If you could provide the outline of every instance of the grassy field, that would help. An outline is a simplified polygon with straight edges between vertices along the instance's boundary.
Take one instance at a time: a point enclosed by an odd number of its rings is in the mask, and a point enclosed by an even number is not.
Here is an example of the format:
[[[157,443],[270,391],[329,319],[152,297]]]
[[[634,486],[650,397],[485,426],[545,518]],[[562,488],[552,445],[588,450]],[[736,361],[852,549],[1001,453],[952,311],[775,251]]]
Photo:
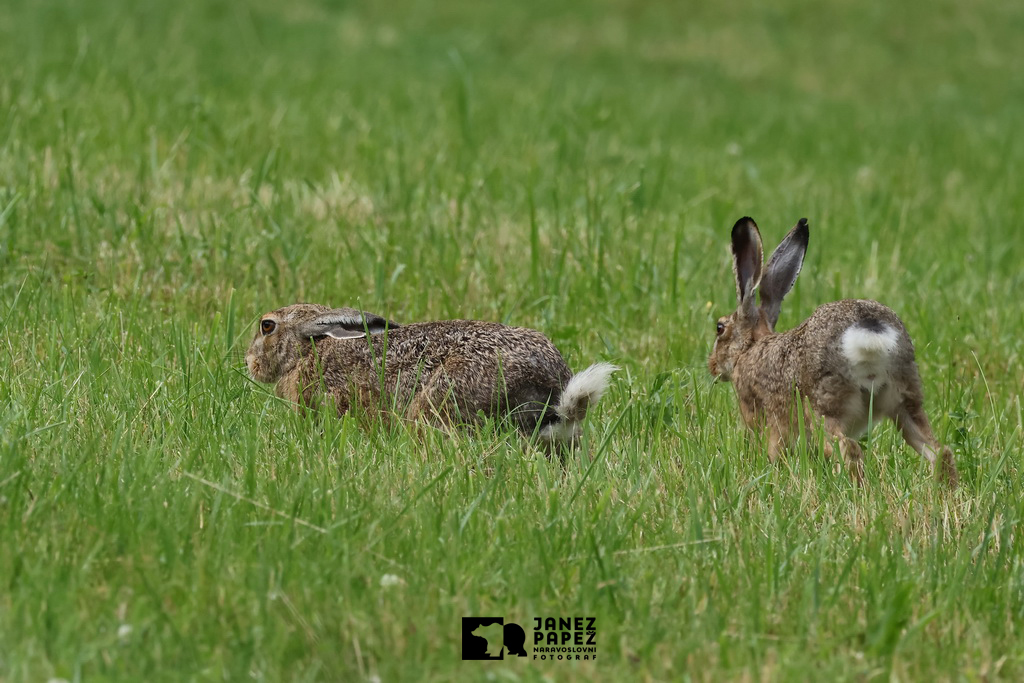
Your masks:
[[[0,680],[794,680],[1020,680],[1024,675],[1024,504],[1022,431],[1024,207],[1024,6],[1011,0],[881,3],[726,0],[718,3],[256,0],[252,2],[8,0],[0,19]],[[495,430],[449,438],[296,413],[246,376],[241,357],[259,313],[299,300],[365,307],[401,321],[469,317],[536,327],[552,337],[575,369],[606,359],[624,368],[587,424],[587,450],[563,466]],[[785,330],[834,297],[876,297],[899,311],[915,339],[935,432],[955,449],[963,486],[948,493],[888,424],[865,441],[867,486],[859,491],[812,453],[769,464],[762,443],[743,432],[731,387],[712,383],[704,366],[717,318],[735,304],[726,238],[734,220],[752,214],[771,246],[803,215],[812,221],[809,259],[779,323]],[[599,658],[589,662],[461,662],[461,617],[500,616],[529,628],[535,617],[595,616]]]

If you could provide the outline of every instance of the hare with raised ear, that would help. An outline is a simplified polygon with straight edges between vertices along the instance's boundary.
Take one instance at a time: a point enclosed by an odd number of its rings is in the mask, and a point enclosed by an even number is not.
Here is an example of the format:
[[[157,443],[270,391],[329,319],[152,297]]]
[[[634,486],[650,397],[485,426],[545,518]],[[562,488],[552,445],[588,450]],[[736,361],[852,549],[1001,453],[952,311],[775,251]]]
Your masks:
[[[776,248],[762,274],[763,251],[759,230],[752,219],[744,216],[732,227],[732,250],[739,306],[735,312],[717,321],[717,334],[709,360],[709,371],[718,379],[733,382],[744,421],[751,429],[766,429],[769,457],[774,460],[799,433],[801,418],[806,428],[819,421],[830,438],[836,442],[852,477],[857,484],[863,483],[862,450],[855,439],[872,423],[886,417],[894,420],[908,444],[924,457],[950,486],[956,486],[958,477],[951,450],[936,440],[923,406],[923,393],[912,342],[900,318],[889,308],[873,300],[843,300],[819,306],[807,320],[785,334],[774,331],[783,298],[795,285],[809,241],[808,221],[802,218]],[[825,454],[832,456],[832,442],[825,441]],[[755,291],[760,291],[760,306],[755,301]]]
[[[535,330],[479,321],[453,320],[399,325],[374,314],[347,308],[332,309],[316,304],[294,304],[261,316],[245,359],[251,376],[257,381],[276,384],[277,395],[294,402],[298,408],[319,406],[325,399],[332,399],[340,416],[354,406],[424,422],[443,428],[480,421],[480,417],[507,419],[526,436],[536,435],[551,445],[573,445],[579,437],[580,421],[604,393],[615,366],[600,362],[574,375],[552,342]]]

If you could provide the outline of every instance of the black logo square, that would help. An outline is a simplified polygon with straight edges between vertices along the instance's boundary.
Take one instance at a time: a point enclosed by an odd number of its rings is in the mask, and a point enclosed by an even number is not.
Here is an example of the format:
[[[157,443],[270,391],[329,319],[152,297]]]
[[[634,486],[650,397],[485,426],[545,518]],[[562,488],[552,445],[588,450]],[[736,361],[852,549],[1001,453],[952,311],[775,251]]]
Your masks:
[[[490,656],[488,652],[489,642],[487,638],[473,634],[480,628],[492,625],[504,625],[503,617],[462,617],[462,641],[463,645],[462,660],[493,660],[504,659],[504,647],[498,648],[499,652],[497,656]]]

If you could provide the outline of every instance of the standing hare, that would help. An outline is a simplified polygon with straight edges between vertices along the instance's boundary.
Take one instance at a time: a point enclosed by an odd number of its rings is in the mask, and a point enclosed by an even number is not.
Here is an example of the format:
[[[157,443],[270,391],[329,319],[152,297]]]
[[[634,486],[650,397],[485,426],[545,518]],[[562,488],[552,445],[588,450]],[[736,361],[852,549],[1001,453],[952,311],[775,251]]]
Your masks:
[[[822,305],[799,326],[783,334],[775,331],[782,300],[795,284],[809,241],[808,221],[802,218],[776,248],[762,274],[763,252],[759,231],[752,218],[744,217],[733,226],[731,239],[739,306],[734,313],[717,321],[717,336],[708,363],[711,375],[734,384],[743,419],[750,429],[767,429],[769,457],[773,460],[799,434],[801,414],[806,428],[819,419],[830,439],[836,441],[854,482],[863,484],[862,450],[855,439],[873,422],[887,417],[895,421],[908,444],[924,457],[950,486],[956,486],[958,476],[951,451],[936,440],[923,407],[922,385],[915,361],[914,346],[900,318],[889,308],[873,300],[843,300]],[[833,456],[832,442],[825,442],[825,453]],[[760,290],[760,306],[755,301],[755,290]]]
[[[479,422],[480,417],[509,419],[526,437],[536,434],[550,445],[573,445],[579,437],[580,424],[590,406],[600,399],[616,366],[599,362],[574,376],[554,344],[538,331],[486,322],[457,320],[398,325],[374,314],[347,308],[332,309],[317,304],[296,304],[262,315],[245,359],[253,380],[277,384],[277,394],[296,403],[298,407],[316,407],[325,399],[332,399],[340,416],[356,405],[447,428],[455,424]]]

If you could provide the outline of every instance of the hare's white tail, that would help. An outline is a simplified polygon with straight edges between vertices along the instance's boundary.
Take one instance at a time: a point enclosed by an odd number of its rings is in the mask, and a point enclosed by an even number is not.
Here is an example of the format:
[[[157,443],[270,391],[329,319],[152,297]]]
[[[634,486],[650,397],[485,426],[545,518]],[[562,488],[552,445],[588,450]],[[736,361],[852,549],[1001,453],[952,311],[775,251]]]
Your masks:
[[[873,319],[850,326],[842,335],[840,342],[842,353],[850,364],[856,381],[862,388],[869,389],[887,382],[893,355],[899,345],[900,336],[898,331],[892,327]]]
[[[612,374],[620,368],[610,363],[597,363],[574,375],[564,389],[554,411],[558,419],[544,426],[540,434],[542,438],[554,442],[572,442],[579,434],[579,422],[583,420],[590,406],[598,402],[607,388]]]

